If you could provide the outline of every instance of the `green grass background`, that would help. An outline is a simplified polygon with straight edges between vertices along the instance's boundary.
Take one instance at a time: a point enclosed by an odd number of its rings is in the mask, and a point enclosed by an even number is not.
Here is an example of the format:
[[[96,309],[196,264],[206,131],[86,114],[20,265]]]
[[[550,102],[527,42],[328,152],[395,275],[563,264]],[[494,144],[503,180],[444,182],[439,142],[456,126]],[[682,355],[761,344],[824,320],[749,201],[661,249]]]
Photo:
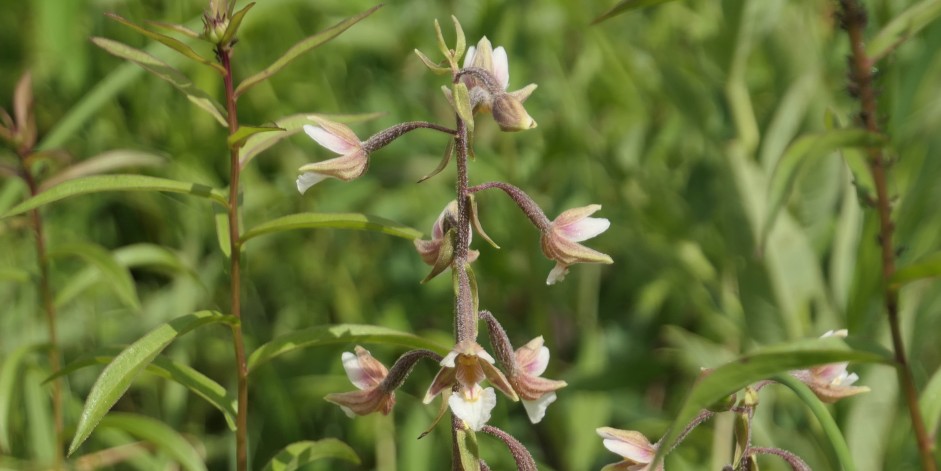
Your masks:
[[[562,285],[544,285],[552,264],[540,254],[538,233],[509,200],[494,192],[479,195],[482,222],[501,250],[475,240],[481,306],[498,315],[515,344],[543,334],[553,354],[547,376],[569,382],[541,424],[530,425],[521,406],[501,400],[491,422],[525,442],[542,469],[585,471],[616,460],[593,431],[598,426],[638,429],[655,439],[663,433],[702,367],[711,367],[758,346],[817,335],[844,326],[853,334],[889,345],[880,295],[876,215],[859,204],[870,184],[852,151],[806,161],[766,242],[760,234],[770,215],[769,190],[776,165],[787,146],[802,134],[823,131],[827,114],[845,127],[853,123],[856,105],[845,92],[846,39],[834,25],[835,2],[820,0],[677,1],[622,15],[594,27],[589,22],[612,5],[608,0],[476,1],[394,0],[337,39],[301,58],[239,100],[242,124],[259,124],[300,112],[341,113],[384,112],[380,119],[352,126],[361,137],[401,121],[428,120],[449,125],[452,116],[439,88],[446,81],[427,72],[412,49],[437,57],[432,20],[438,18],[450,38],[450,14],[458,16],[471,43],[484,34],[509,52],[511,88],[540,85],[525,106],[540,126],[526,133],[502,134],[489,117],[479,119],[471,181],[505,180],[524,189],[553,217],[567,208],[600,202],[612,228],[587,244],[612,256],[614,266],[575,266]],[[224,188],[229,177],[224,129],[167,84],[91,45],[89,36],[103,36],[144,48],[146,40],[102,15],[111,10],[137,22],[149,19],[180,23],[196,19],[206,5],[199,1],[37,0],[5,3],[0,14],[0,104],[10,111],[12,91],[22,71],[32,69],[41,145],[67,150],[76,161],[119,147],[164,155],[166,164],[140,172]],[[44,210],[50,248],[81,240],[115,250],[144,242],[174,250],[191,272],[132,268],[142,310],[122,305],[107,277],[71,258],[55,262],[52,287],[61,297],[59,326],[65,362],[97,348],[127,344],[162,322],[199,309],[226,309],[228,280],[208,202],[183,197],[143,193],[89,196],[63,201]],[[426,269],[408,241],[370,233],[318,229],[286,233],[252,241],[244,257],[244,325],[250,348],[297,329],[331,323],[369,323],[410,331],[448,343],[452,321],[451,287],[446,275],[420,286]],[[255,469],[293,440],[338,437],[355,447],[364,465],[326,462],[310,469],[441,470],[451,466],[447,427],[416,441],[438,409],[419,403],[435,368],[420,366],[399,393],[394,415],[348,419],[322,396],[350,389],[339,360],[353,345],[305,350],[269,363],[251,377],[250,438]],[[414,182],[435,167],[447,141],[438,133],[417,131],[373,155],[367,175],[352,183],[326,180],[301,197],[293,186],[297,167],[330,155],[303,135],[286,140],[254,160],[244,174],[244,226],[301,211],[363,212],[395,220],[426,232],[453,194],[454,167],[421,185]],[[936,251],[941,243],[941,159],[937,158],[941,137],[941,26],[934,24],[900,47],[879,69],[880,114],[889,138],[888,153],[899,158],[890,175],[901,266]],[[872,392],[834,406],[860,470],[918,469],[915,448],[889,367],[856,367]],[[244,21],[234,60],[241,78],[262,69],[295,42],[375,4],[366,0],[261,0]],[[219,413],[183,387],[143,374],[114,409],[157,417],[196,442],[211,469],[228,469],[235,442]],[[52,448],[45,355],[33,353],[10,392],[13,449],[1,451],[8,463],[49,462]],[[791,449],[816,469],[834,469],[835,461],[815,419],[787,390],[767,388],[757,414],[756,444]],[[902,316],[917,383],[924,385],[941,362],[941,297],[936,282],[916,283],[902,290]],[[34,285],[6,279],[0,285],[0,356],[46,339]],[[201,329],[178,340],[164,353],[235,389],[230,333],[217,327]],[[697,430],[667,461],[672,470],[718,469],[729,459],[731,419],[724,416]],[[22,218],[0,222],[0,266],[36,272],[31,234]],[[69,375],[66,426],[71,429],[100,366]],[[210,69],[176,59],[173,52],[160,50],[201,87],[221,97],[221,82]],[[870,35],[913,1],[870,0]],[[482,436],[482,455],[494,469],[512,469],[512,459],[500,442]],[[85,453],[131,440],[103,428],[81,450]],[[24,199],[22,183],[0,181],[0,209]],[[131,469],[168,469],[169,458],[159,452],[122,465]],[[367,347],[388,365],[402,350],[379,345]],[[767,457],[762,469],[785,470],[783,462]],[[2,149],[0,162],[13,163],[13,154]]]

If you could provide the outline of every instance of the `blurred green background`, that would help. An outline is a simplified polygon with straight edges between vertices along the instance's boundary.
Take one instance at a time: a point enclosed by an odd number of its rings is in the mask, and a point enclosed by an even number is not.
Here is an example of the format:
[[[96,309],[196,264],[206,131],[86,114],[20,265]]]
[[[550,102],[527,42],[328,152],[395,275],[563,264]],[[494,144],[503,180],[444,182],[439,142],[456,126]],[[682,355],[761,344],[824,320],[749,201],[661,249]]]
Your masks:
[[[535,81],[540,87],[526,103],[539,128],[524,133],[502,134],[489,117],[479,120],[471,181],[505,180],[526,190],[551,217],[570,207],[601,203],[612,228],[587,244],[612,256],[614,266],[575,266],[563,284],[545,286],[551,264],[539,251],[538,233],[507,198],[492,192],[478,196],[482,222],[501,250],[475,240],[481,307],[496,313],[517,345],[543,334],[553,354],[547,376],[569,382],[541,424],[530,425],[521,406],[501,400],[491,421],[526,443],[542,469],[579,471],[617,461],[593,431],[599,425],[641,430],[654,440],[662,434],[700,371],[761,345],[818,335],[836,327],[889,346],[881,300],[875,214],[859,204],[870,184],[852,151],[819,156],[801,166],[783,209],[771,226],[771,186],[780,156],[799,135],[823,131],[828,118],[845,127],[853,123],[856,106],[845,92],[846,38],[835,27],[834,2],[822,0],[675,1],[589,26],[592,19],[613,5],[609,0],[478,1],[394,0],[332,42],[304,56],[239,100],[240,122],[257,125],[294,113],[385,113],[374,121],[351,126],[362,137],[400,121],[452,122],[440,89],[445,80],[428,72],[411,50],[437,55],[432,21],[437,17],[451,37],[449,15],[457,15],[471,44],[484,34],[509,52],[511,90]],[[116,148],[143,150],[165,156],[165,165],[139,172],[224,187],[229,179],[224,130],[171,86],[91,45],[89,36],[102,36],[146,48],[145,38],[102,16],[112,10],[133,21],[196,22],[206,3],[194,0],[37,0],[4,3],[0,19],[0,105],[10,111],[13,87],[24,70],[33,70],[41,146],[66,150],[77,161]],[[130,309],[118,299],[106,276],[75,259],[55,263],[52,288],[59,296],[61,342],[66,363],[96,348],[128,344],[161,322],[200,309],[226,309],[228,281],[208,202],[178,196],[142,193],[89,196],[64,201],[44,209],[50,247],[89,241],[119,252],[135,244],[157,244],[177,253],[186,270],[131,267],[143,309]],[[253,241],[246,249],[243,318],[250,348],[296,329],[330,323],[369,323],[410,331],[448,344],[453,316],[448,276],[419,285],[427,270],[408,241],[364,232],[320,230],[285,233]],[[251,376],[250,437],[254,467],[259,468],[280,448],[296,440],[338,437],[359,451],[362,467],[333,461],[310,469],[441,470],[451,466],[447,427],[416,441],[438,409],[419,402],[436,369],[420,365],[400,392],[393,416],[348,419],[322,396],[350,389],[339,360],[347,346],[306,350],[274,361]],[[428,233],[435,217],[453,196],[454,167],[419,185],[415,181],[435,168],[447,140],[437,133],[417,131],[373,155],[367,175],[352,183],[326,180],[301,197],[295,188],[296,167],[331,155],[302,135],[286,140],[254,160],[244,174],[244,227],[300,211],[362,212],[392,219]],[[941,144],[941,26],[934,24],[906,43],[879,69],[880,111],[897,164],[891,174],[900,265],[917,259],[941,246],[941,159],[933,158]],[[833,407],[861,470],[917,469],[915,450],[891,368],[853,366],[872,391]],[[262,69],[297,41],[375,4],[365,0],[263,0],[246,16],[234,58],[240,78]],[[179,385],[143,374],[114,409],[156,417],[190,437],[204,453],[210,469],[228,469],[235,442],[220,413]],[[4,466],[52,459],[46,356],[34,351],[5,397],[13,406],[6,418],[14,438]],[[829,445],[805,407],[784,388],[763,390],[755,444],[793,450],[815,469],[835,469]],[[941,362],[941,297],[934,282],[921,282],[902,290],[902,314],[916,379],[923,386]],[[4,280],[0,285],[0,357],[47,338],[34,286],[26,281]],[[184,336],[163,353],[234,389],[230,333],[220,326]],[[698,429],[668,460],[669,470],[718,469],[729,460],[731,418],[723,416]],[[0,266],[36,270],[31,235],[22,219],[0,222]],[[100,366],[70,374],[66,427],[71,430]],[[211,94],[222,96],[222,85],[210,68],[183,62],[172,50],[153,48]],[[913,1],[869,0],[871,33]],[[482,454],[494,470],[514,467],[502,443],[482,436]],[[85,453],[133,440],[103,427],[79,452]],[[22,183],[4,179],[0,184],[0,209],[10,208],[26,195]],[[171,469],[166,454],[153,453],[121,466],[139,469]],[[366,346],[388,366],[402,349]],[[785,470],[784,462],[767,457],[762,469]],[[14,156],[4,148],[0,161],[13,164]]]

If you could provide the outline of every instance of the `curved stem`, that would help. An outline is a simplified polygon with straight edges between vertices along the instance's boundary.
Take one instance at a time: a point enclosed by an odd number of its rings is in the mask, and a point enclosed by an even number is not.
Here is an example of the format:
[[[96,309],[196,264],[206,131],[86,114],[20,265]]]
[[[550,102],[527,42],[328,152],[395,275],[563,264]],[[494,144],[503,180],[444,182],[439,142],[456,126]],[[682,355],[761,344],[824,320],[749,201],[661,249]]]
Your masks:
[[[887,182],[887,173],[890,163],[880,147],[870,147],[868,151],[870,168],[876,191],[876,206],[880,225],[879,234],[882,262],[883,293],[890,329],[899,382],[906,400],[923,467],[927,471],[937,470],[932,452],[933,442],[926,429],[920,409],[917,390],[906,352],[902,335],[898,309],[898,290],[889,282],[895,271],[895,252],[893,244],[894,225],[891,219],[891,205]],[[875,133],[881,132],[877,117],[877,104],[872,71],[875,64],[865,51],[863,34],[868,14],[858,0],[839,0],[842,11],[842,25],[849,37],[851,50],[849,75],[850,89],[860,101],[861,109],[859,116],[860,125],[870,132]]]
[[[240,171],[238,146],[230,146],[230,181],[228,203],[228,219],[230,246],[230,276],[231,314],[241,320],[240,283],[240,254],[239,215],[239,183]],[[236,467],[238,471],[248,471],[247,439],[248,415],[248,372],[242,328],[242,322],[232,325],[237,374],[237,394]],[[224,47],[217,47],[217,54],[226,72],[224,77],[229,135],[235,134],[239,127],[230,56],[231,51]]]
[[[378,132],[363,142],[363,147],[367,154],[375,151],[389,144],[396,139],[409,132],[419,129],[430,129],[454,136],[458,131],[436,124],[423,121],[413,121],[398,124],[390,127]]]
[[[843,470],[848,471],[855,471],[855,465],[848,446],[841,431],[826,407],[804,383],[788,374],[783,374],[772,378],[777,382],[789,387],[808,407],[816,417],[831,444]]]
[[[551,223],[540,207],[524,191],[513,185],[503,182],[496,181],[476,185],[468,189],[468,193],[474,193],[488,189],[495,188],[500,189],[512,199],[530,220],[539,230],[544,232],[548,230]]]

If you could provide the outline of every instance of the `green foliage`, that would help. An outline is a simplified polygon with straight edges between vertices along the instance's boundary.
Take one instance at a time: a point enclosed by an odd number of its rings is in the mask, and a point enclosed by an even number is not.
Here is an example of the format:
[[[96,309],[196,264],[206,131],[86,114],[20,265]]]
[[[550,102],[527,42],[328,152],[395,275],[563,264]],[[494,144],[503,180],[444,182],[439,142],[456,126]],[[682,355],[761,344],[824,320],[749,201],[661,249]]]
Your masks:
[[[297,442],[289,445],[271,459],[265,467],[263,471],[293,471],[315,461],[326,458],[335,458],[344,459],[358,464],[360,461],[353,449],[344,443],[334,439],[324,439],[319,441],[307,441]]]

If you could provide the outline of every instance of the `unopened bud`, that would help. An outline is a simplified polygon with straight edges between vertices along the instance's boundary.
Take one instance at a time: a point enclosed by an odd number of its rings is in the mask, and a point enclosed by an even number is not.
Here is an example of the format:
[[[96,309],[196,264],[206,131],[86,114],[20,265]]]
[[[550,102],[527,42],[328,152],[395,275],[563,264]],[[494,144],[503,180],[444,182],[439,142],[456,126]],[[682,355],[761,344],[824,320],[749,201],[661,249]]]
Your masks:
[[[512,132],[526,130],[535,128],[538,125],[528,113],[520,101],[509,94],[503,93],[494,97],[492,109],[493,117],[503,132]]]

